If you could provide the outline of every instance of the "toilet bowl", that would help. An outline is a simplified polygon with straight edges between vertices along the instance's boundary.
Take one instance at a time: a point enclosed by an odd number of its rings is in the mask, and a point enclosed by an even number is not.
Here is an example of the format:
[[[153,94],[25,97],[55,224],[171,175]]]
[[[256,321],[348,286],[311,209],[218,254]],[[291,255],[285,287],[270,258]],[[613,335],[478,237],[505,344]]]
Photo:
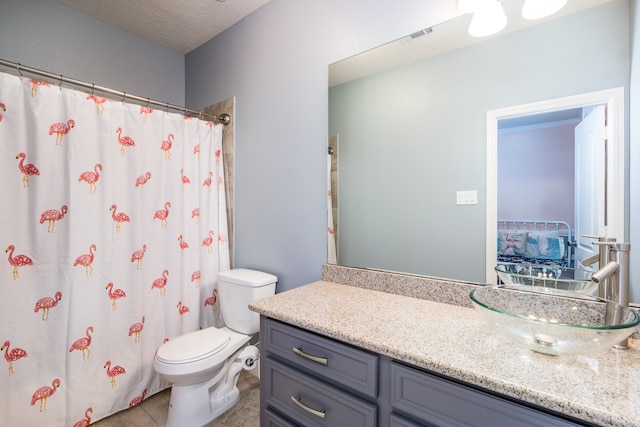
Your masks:
[[[153,366],[160,376],[172,384],[167,427],[195,427],[205,425],[217,418],[236,404],[240,396],[236,384],[241,370],[255,368],[259,355],[257,347],[247,344],[253,335],[259,331],[259,315],[248,310],[248,304],[252,301],[274,295],[277,277],[259,271],[244,269],[237,269],[218,273],[219,304],[227,327],[219,328],[211,327],[188,333],[174,338],[160,346],[154,359]]]

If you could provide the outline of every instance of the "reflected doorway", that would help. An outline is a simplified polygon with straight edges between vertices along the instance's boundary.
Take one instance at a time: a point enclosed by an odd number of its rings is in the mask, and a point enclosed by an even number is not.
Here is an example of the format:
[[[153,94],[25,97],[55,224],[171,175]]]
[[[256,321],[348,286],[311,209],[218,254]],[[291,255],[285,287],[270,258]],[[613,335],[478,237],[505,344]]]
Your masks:
[[[623,158],[623,88],[597,92],[571,97],[489,111],[487,115],[487,207],[486,282],[494,284],[496,280],[494,269],[498,255],[496,222],[503,219],[540,220],[557,220],[561,217],[572,226],[575,241],[580,245],[591,248],[591,239],[578,239],[584,232],[584,218],[588,218],[598,224],[595,229],[598,234],[622,239],[624,231]],[[574,129],[595,110],[605,111],[608,124],[605,135],[607,151],[602,150],[602,159],[588,158],[591,162],[588,167],[581,167],[575,156],[585,157],[585,150],[575,146]],[[594,197],[588,198],[578,197],[585,191],[593,191]],[[536,136],[544,139],[536,149],[532,150]],[[587,252],[582,252],[573,258],[582,259]],[[591,181],[585,179],[585,173],[592,174]],[[584,182],[591,182],[590,188],[585,190]],[[594,164],[602,164],[602,170],[598,170]],[[581,218],[580,211],[589,212]]]

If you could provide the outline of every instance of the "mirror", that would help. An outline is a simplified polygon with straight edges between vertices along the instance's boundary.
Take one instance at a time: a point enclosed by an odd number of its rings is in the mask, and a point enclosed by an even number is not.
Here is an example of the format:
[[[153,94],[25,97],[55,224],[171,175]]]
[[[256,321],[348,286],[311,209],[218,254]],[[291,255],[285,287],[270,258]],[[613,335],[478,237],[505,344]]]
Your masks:
[[[489,255],[492,240],[487,230],[495,230],[490,204],[496,205],[496,196],[488,183],[496,171],[488,169],[492,162],[487,153],[488,113],[622,87],[628,94],[629,82],[629,3],[623,0],[570,0],[562,11],[546,20],[526,22],[518,17],[523,0],[503,0],[509,23],[502,32],[484,39],[472,39],[466,32],[471,16],[466,15],[329,66],[329,134],[335,138],[334,154],[337,158],[337,188],[332,188],[335,205],[337,260],[340,265],[388,270],[481,283],[487,283],[487,266],[495,263],[495,250]],[[536,167],[524,156],[516,160],[523,167]],[[621,108],[623,124],[628,122],[628,108]],[[618,143],[623,148],[626,130],[622,129]],[[396,50],[409,52],[411,57],[405,60]],[[386,55],[380,66],[377,57],[380,50]],[[622,239],[626,231],[617,230]],[[624,193],[623,184],[616,189]],[[463,204],[458,204],[459,193]]]

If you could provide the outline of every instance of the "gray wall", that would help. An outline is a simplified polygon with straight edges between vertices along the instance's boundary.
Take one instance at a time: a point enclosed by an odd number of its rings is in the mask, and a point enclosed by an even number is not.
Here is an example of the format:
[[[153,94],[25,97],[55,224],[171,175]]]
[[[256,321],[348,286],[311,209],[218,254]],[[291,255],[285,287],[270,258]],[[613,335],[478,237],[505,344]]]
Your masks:
[[[626,1],[618,1],[479,43],[403,67],[331,88],[330,93],[330,134],[337,133],[340,139],[339,263],[343,265],[381,268],[479,282],[485,282],[486,114],[489,110],[629,85],[628,30],[628,7]],[[457,190],[478,190],[479,204],[470,206],[455,206],[455,195]],[[520,168],[533,167],[532,158],[524,156]],[[519,197],[537,197],[524,191]],[[554,218],[572,223],[573,219]],[[543,218],[524,216],[526,220]]]
[[[637,289],[640,285],[640,165],[640,27],[640,9],[636,0],[632,0],[630,17],[631,23],[631,48],[630,105],[630,120],[629,177],[628,185],[630,196],[628,218],[629,218],[630,240],[634,245],[631,250],[631,287]],[[631,297],[632,301],[640,302],[640,293],[632,289]]]
[[[0,0],[0,58],[65,76],[145,97],[178,105],[184,105],[185,81],[184,56],[69,8],[53,0]]]
[[[320,279],[322,264],[326,262],[327,244],[326,177],[328,113],[328,64],[457,15],[454,2],[449,0],[406,0],[402,2],[359,0],[270,0],[272,1],[225,32],[186,56],[187,104],[193,108],[199,108],[230,96],[236,96],[236,143],[235,266],[260,269],[278,275],[278,292]]]

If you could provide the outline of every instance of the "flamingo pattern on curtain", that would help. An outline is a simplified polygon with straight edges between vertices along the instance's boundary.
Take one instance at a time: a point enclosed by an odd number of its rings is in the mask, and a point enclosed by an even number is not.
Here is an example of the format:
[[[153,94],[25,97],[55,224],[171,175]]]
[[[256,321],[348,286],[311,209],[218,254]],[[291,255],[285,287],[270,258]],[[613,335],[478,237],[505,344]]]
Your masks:
[[[5,261],[0,263],[0,355],[0,409],[3,426],[82,426],[139,403],[144,398],[170,386],[153,371],[152,362],[158,347],[171,338],[197,329],[223,325],[217,302],[217,271],[229,270],[229,257],[222,157],[222,125],[98,96],[24,77],[0,72],[0,208],[0,242],[5,250]]]

